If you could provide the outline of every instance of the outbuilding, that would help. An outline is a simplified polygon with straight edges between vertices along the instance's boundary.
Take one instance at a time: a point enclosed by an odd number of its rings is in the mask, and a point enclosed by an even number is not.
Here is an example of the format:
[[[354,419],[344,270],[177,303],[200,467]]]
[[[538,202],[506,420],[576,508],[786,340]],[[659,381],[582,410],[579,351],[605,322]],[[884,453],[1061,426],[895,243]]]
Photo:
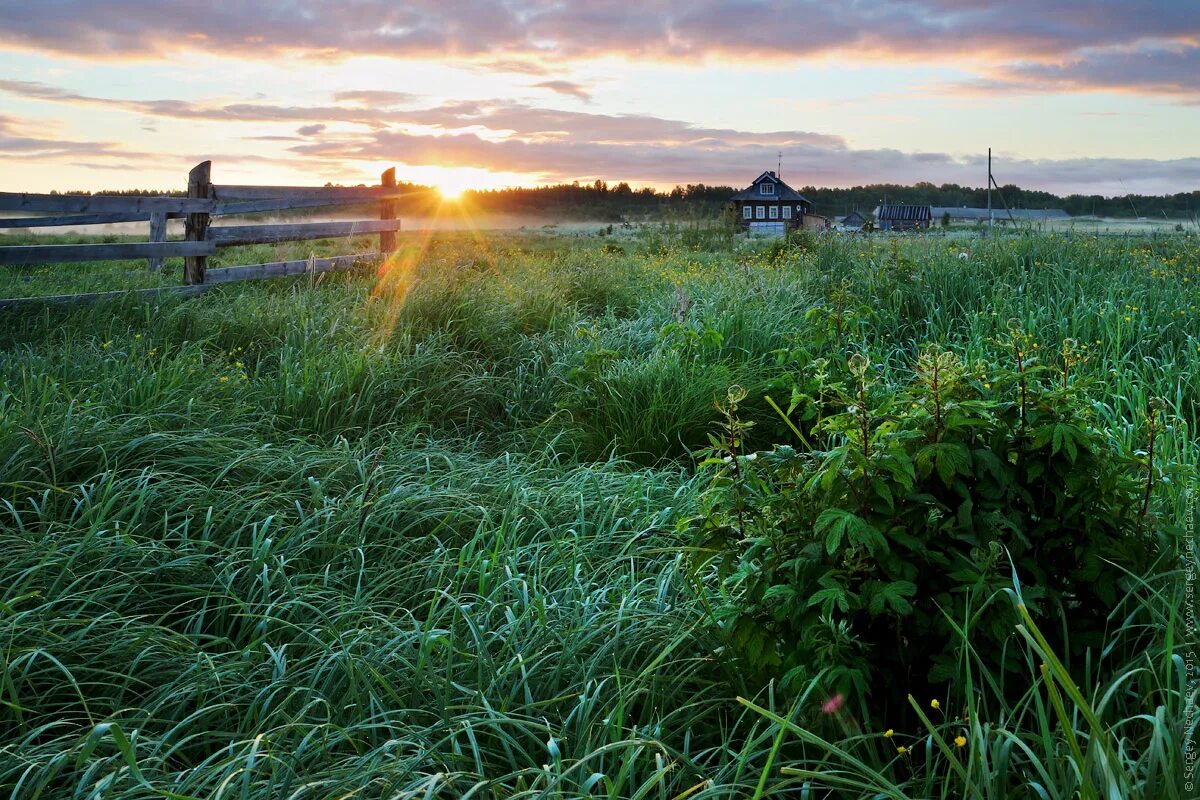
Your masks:
[[[903,231],[929,229],[932,218],[931,206],[926,205],[904,205],[888,204],[879,206],[875,212],[875,216],[878,221],[879,228],[884,231]]]
[[[849,231],[858,230],[862,230],[867,221],[865,216],[856,209],[842,218],[839,223],[840,229]]]

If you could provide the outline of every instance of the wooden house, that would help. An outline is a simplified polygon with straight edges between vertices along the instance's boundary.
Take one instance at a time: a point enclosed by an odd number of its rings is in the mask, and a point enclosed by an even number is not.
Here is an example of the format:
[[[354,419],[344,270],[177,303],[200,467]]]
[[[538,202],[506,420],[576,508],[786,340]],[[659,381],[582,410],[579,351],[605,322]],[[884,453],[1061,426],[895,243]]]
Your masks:
[[[859,211],[855,210],[841,219],[839,223],[839,229],[846,231],[853,231],[862,230],[867,221],[866,217]]]
[[[932,221],[932,214],[931,207],[927,205],[902,205],[888,204],[879,206],[875,212],[879,229],[885,231],[907,231],[928,229]]]
[[[811,202],[782,181],[774,171],[765,171],[748,188],[734,195],[732,199],[741,228],[752,233],[783,235],[789,230],[798,229],[803,226],[805,216],[811,212]]]

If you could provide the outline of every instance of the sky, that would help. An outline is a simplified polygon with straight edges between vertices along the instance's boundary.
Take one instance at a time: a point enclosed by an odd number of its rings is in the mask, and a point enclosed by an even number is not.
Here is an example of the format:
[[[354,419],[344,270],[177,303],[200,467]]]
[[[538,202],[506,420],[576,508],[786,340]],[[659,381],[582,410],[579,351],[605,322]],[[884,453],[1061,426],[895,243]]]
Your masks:
[[[691,183],[742,185],[782,161],[782,178],[797,187],[926,182],[985,185],[987,147],[993,147],[997,182],[1067,194],[1168,193],[1200,189],[1200,0],[911,0],[896,3],[877,0],[638,0],[291,0],[287,2],[138,0],[0,0],[0,191],[185,187],[189,168],[211,158],[214,183],[376,183],[383,169],[395,165],[399,179],[455,191],[602,179],[658,188]]]

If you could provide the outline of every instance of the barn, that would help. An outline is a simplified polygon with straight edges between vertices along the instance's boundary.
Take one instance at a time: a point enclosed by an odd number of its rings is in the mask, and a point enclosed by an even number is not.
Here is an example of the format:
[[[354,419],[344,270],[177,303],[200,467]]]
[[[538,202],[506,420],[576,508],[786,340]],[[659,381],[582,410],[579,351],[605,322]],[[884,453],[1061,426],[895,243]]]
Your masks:
[[[782,181],[774,171],[766,171],[761,174],[748,188],[734,195],[732,199],[741,228],[756,233],[782,235],[789,230],[798,229],[804,225],[805,215],[811,213],[811,202]]]
[[[904,205],[886,204],[878,207],[875,211],[875,216],[882,231],[903,231],[929,229],[932,219],[932,211],[929,205]]]
[[[842,230],[862,230],[867,221],[863,214],[857,210],[853,210],[852,212],[841,219],[839,225]]]

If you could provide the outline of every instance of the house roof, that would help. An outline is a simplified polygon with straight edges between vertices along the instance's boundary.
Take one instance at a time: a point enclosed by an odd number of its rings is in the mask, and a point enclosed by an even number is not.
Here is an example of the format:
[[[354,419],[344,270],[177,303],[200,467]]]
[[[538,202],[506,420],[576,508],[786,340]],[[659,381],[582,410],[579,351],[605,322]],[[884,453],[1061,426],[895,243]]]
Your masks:
[[[765,171],[744,190],[735,194],[731,199],[735,201],[744,200],[778,200],[802,203],[811,207],[811,201],[793,189],[780,179],[774,171]],[[765,181],[773,182],[777,186],[775,195],[763,195],[759,193],[758,186]]]
[[[932,219],[931,207],[927,205],[904,205],[888,204],[879,206],[875,211],[876,218],[882,221],[886,220],[897,221],[928,221]]]
[[[854,210],[842,218],[842,223],[855,222],[860,224],[865,222],[866,220],[865,216],[857,210]]]

